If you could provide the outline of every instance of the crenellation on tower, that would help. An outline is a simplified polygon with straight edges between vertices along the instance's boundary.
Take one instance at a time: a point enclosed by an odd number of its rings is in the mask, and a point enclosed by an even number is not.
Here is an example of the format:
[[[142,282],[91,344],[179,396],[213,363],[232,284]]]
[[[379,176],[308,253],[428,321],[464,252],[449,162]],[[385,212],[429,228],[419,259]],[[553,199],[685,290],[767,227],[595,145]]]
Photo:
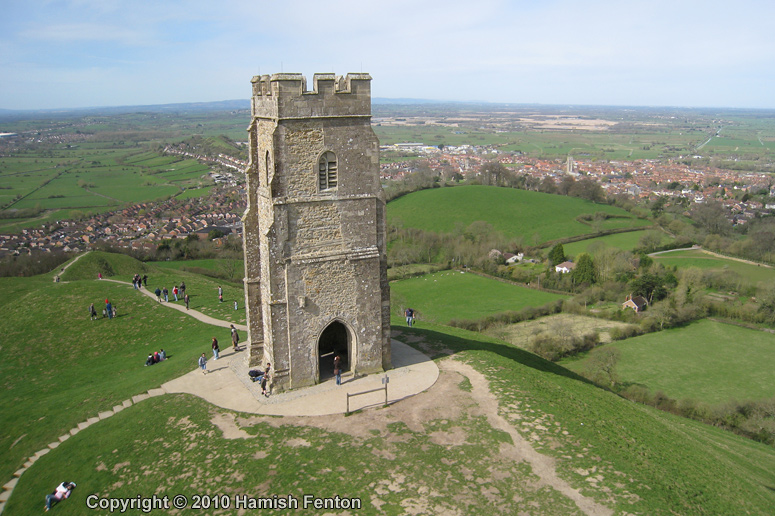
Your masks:
[[[306,78],[300,74],[279,74],[255,76],[251,81],[253,86],[252,112],[254,117],[273,118],[343,117],[354,116],[371,117],[371,78],[369,74],[351,73],[344,76],[337,76],[333,74],[314,74],[313,79],[313,89],[308,92]]]

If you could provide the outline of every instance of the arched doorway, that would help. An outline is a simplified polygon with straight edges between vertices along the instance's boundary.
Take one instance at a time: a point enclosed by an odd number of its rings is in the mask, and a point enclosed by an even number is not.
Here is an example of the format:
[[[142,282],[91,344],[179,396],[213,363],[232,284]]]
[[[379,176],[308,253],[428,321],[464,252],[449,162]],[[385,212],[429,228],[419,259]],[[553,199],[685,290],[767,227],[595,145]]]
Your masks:
[[[343,372],[350,370],[350,336],[347,328],[341,321],[332,321],[320,335],[318,343],[318,359],[319,383],[334,376],[333,369],[333,362],[336,355],[340,355]]]

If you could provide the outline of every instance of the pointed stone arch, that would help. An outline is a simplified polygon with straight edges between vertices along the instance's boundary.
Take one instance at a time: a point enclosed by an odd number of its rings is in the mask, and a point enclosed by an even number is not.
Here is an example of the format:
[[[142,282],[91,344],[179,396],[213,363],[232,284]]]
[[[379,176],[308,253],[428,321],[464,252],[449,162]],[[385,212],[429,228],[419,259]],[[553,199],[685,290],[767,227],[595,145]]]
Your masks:
[[[344,372],[352,370],[354,345],[353,333],[347,324],[339,319],[334,319],[325,327],[318,337],[317,343],[318,379],[318,383],[334,377],[333,370],[333,362],[334,356],[338,354],[342,360],[342,371]]]

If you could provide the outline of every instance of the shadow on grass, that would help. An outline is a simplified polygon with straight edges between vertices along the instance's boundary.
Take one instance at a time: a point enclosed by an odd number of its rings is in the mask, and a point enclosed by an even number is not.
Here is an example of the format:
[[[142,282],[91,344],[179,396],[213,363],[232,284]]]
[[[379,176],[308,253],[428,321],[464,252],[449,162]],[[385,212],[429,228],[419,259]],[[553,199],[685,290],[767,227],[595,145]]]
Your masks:
[[[584,377],[565,368],[522,349],[505,344],[480,340],[484,337],[474,333],[468,338],[434,330],[414,327],[410,328],[393,325],[391,328],[394,338],[423,352],[431,354],[433,359],[465,351],[488,351],[532,369],[561,376],[599,387],[598,385]],[[456,332],[466,331],[450,327],[450,332]],[[422,337],[422,345],[416,341],[416,337]]]

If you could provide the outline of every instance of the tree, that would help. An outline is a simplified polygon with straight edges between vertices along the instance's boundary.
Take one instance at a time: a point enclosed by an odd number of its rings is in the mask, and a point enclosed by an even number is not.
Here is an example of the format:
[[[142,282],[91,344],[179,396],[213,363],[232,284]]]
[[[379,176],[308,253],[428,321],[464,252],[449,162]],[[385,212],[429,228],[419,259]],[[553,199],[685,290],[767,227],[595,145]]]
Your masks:
[[[663,238],[663,234],[658,231],[646,231],[640,238],[638,243],[638,247],[647,253],[655,250],[659,246],[660,246]]]
[[[219,238],[221,238],[225,234],[219,229],[216,228],[211,230],[208,233],[208,238],[209,240],[213,240]]]
[[[508,186],[511,182],[510,180],[513,175],[505,166],[497,162],[488,162],[483,165],[481,169],[482,185],[503,186]]]
[[[577,259],[576,266],[572,272],[572,278],[577,285],[583,284],[587,284],[591,285],[597,281],[596,270],[592,257],[587,253],[581,253]]]
[[[560,242],[554,246],[550,252],[548,257],[550,261],[552,266],[555,266],[559,264],[564,262],[566,259],[563,246]]]
[[[731,225],[727,218],[727,213],[722,204],[714,201],[708,201],[704,203],[695,205],[691,213],[691,219],[712,234],[726,234],[731,230]]]
[[[596,181],[586,178],[576,181],[570,188],[568,192],[568,195],[588,200],[597,203],[605,202],[605,194],[601,186]]]
[[[656,218],[663,212],[668,200],[667,197],[661,196],[652,203],[650,208],[652,213],[653,217]]]
[[[614,388],[618,382],[618,376],[616,370],[621,354],[618,348],[610,346],[596,350],[591,353],[586,365],[587,372],[595,381],[608,383],[611,388]]]

